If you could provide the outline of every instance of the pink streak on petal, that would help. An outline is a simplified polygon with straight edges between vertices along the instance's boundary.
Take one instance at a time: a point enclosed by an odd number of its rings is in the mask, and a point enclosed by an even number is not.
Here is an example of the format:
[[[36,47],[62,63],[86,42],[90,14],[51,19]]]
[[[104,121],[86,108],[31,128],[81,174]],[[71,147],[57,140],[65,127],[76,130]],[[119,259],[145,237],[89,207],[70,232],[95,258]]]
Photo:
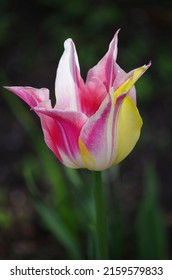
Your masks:
[[[63,110],[78,110],[80,109],[80,105],[79,94],[78,92],[80,87],[84,85],[83,81],[80,75],[80,71],[78,59],[74,43],[71,39],[67,39],[64,44],[65,49],[58,66],[57,71],[55,86],[56,99],[56,103],[55,107],[58,109]]]
[[[80,92],[81,108],[82,112],[86,114],[89,117],[96,113],[96,112],[99,108],[102,102],[103,101],[107,94],[106,89],[102,82],[97,78],[93,77],[94,78],[91,78],[86,87],[81,91]]]
[[[47,101],[48,103],[49,101],[49,90],[45,88],[38,89],[31,87],[13,86],[11,87],[5,86],[6,89],[12,92],[18,96],[22,99],[32,108],[36,107],[37,106],[43,102],[44,102],[45,105]]]
[[[114,36],[109,46],[109,50],[96,66],[89,70],[86,83],[88,83],[92,77],[96,77],[101,80],[104,84],[106,88],[107,92],[112,87],[113,83],[114,80],[116,76],[115,67],[116,59],[117,55],[117,51],[118,35],[119,29]]]
[[[79,112],[66,111],[50,110],[36,108],[35,110],[39,115],[42,120],[42,126],[44,133],[45,141],[49,147],[64,164],[66,164],[63,159],[62,151],[68,159],[68,161],[76,167],[81,167],[82,162],[78,145],[78,138],[81,130],[84,124],[87,120],[87,116]]]
[[[45,116],[41,114],[37,113],[40,117],[42,128],[44,134],[44,138],[45,142],[49,148],[53,151],[57,158],[63,163],[63,161],[62,159],[56,143],[56,139],[58,135],[57,134],[57,127],[53,119],[47,116]],[[59,137],[60,139],[60,134]]]
[[[80,134],[80,138],[86,146],[89,151],[93,157],[96,163],[96,170],[103,170],[111,166],[113,162],[115,154],[115,132],[117,116],[120,106],[125,96],[126,95],[122,95],[117,98],[116,105],[114,106],[113,98],[108,96],[103,102],[97,113],[90,118],[85,124],[82,129]]]

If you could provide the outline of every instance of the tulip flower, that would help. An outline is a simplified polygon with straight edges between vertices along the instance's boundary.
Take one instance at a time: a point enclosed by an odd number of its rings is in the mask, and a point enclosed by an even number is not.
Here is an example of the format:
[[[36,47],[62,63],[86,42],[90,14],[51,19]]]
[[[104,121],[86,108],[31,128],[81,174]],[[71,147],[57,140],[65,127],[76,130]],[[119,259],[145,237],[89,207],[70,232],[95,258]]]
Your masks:
[[[45,88],[38,89],[32,87],[20,86],[4,87],[14,93],[24,100],[34,111],[39,116],[41,123],[45,141],[47,145],[54,153],[61,163],[72,168],[86,168],[90,170],[100,171],[108,168],[122,161],[133,149],[139,138],[142,125],[142,120],[136,105],[136,92],[134,84],[149,67],[150,63],[127,73],[117,64],[116,60],[117,54],[118,32],[117,31],[109,46],[108,51],[98,64],[88,71],[85,84],[81,77],[77,54],[74,43],[71,39],[67,39],[64,44],[65,49],[58,66],[55,84],[56,105],[52,107],[49,95],[49,90]]]

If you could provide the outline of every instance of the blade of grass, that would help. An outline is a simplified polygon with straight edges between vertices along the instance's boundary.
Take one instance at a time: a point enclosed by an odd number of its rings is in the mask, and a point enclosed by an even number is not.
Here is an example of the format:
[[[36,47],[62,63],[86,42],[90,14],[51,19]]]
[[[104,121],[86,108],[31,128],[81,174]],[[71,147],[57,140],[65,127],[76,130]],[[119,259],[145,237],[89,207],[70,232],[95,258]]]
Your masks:
[[[66,226],[58,213],[54,212],[54,210],[48,205],[46,203],[40,196],[35,183],[29,166],[25,166],[24,173],[25,180],[29,190],[32,196],[34,201],[35,207],[40,216],[41,216],[42,220],[46,226],[50,231],[57,239],[66,249],[68,253],[68,255],[72,256],[72,258],[77,259],[81,259],[81,254],[79,248],[79,247],[75,238],[68,227]]]
[[[147,166],[145,174],[145,184],[144,182],[145,189],[144,198],[141,203],[137,218],[136,225],[137,249],[138,259],[168,259],[167,252],[167,240],[163,214],[160,208],[158,197],[158,180],[156,172],[153,166]]]
[[[46,146],[43,140],[42,134],[38,132],[39,130],[36,125],[36,123],[33,119],[31,113],[25,107],[21,101],[16,99],[17,97],[5,92],[3,96],[6,102],[10,109],[21,124],[28,134],[33,143],[33,145],[40,158],[44,168],[43,175],[47,177],[52,187],[52,202],[55,208],[59,210],[59,203],[61,203],[60,212],[61,216],[64,217],[65,221],[71,223],[71,218],[74,214],[73,209],[70,204],[70,198],[66,182],[64,176],[56,158],[52,154]]]

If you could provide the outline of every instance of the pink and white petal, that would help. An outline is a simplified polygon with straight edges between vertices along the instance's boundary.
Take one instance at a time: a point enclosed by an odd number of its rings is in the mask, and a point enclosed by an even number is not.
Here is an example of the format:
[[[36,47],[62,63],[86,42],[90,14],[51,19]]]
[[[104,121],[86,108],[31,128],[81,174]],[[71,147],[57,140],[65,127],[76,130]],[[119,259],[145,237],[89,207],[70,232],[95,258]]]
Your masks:
[[[114,36],[109,46],[109,50],[108,51],[105,55],[98,63],[98,64],[91,69],[89,71],[87,77],[86,83],[87,83],[93,78],[91,77],[96,77],[103,82],[105,86],[107,91],[109,91],[113,84],[113,82],[116,76],[116,71],[115,66],[117,54],[117,49],[118,37],[119,29]]]
[[[96,112],[99,108],[102,102],[105,98],[107,94],[106,88],[105,87],[101,81],[97,78],[96,77],[92,77],[85,88],[81,91],[80,92],[81,108],[82,112],[86,114],[89,117],[96,113]]]
[[[18,96],[22,99],[32,108],[33,108],[39,105],[43,104],[43,107],[47,107],[51,108],[51,106],[49,98],[49,90],[45,88],[38,89],[36,88],[30,87],[24,86],[26,87],[18,86],[14,86],[8,87],[10,86],[5,86],[6,89],[12,92]]]
[[[44,136],[44,140],[47,145],[52,151],[60,161],[62,164],[63,162],[63,160],[58,149],[58,147],[56,143],[57,133],[57,126],[52,118],[48,116],[41,114],[37,112],[36,112],[37,114],[40,118],[42,128]],[[59,136],[60,138],[60,135]]]
[[[120,106],[125,96],[126,95],[121,95],[118,99],[116,105],[114,105],[114,97],[112,93],[105,99],[96,114],[91,117],[85,124],[82,129],[80,134],[79,141],[81,155],[86,168],[92,170],[104,170],[111,166],[114,160],[115,152],[115,137],[116,117]]]
[[[113,82],[112,87],[113,85],[114,90],[119,87],[120,84],[122,79],[126,76],[126,73],[116,62],[115,66],[115,70],[116,74],[115,79]]]
[[[116,69],[116,73],[117,73],[114,81],[113,86],[114,91],[116,91],[116,89],[120,87],[128,78],[128,73],[127,73],[116,63],[115,67]],[[136,102],[136,93],[135,86],[133,86],[129,91],[128,93],[130,97],[131,97],[135,104]]]
[[[65,49],[63,54],[60,60],[57,70],[55,85],[56,103],[55,108],[61,110],[74,110],[76,111],[80,109],[80,102],[78,94],[79,89],[84,83],[80,75],[80,71],[77,53],[73,42],[71,39],[67,39],[64,44]]]
[[[78,144],[78,138],[81,130],[84,124],[87,120],[87,116],[79,112],[67,111],[49,110],[38,108],[34,109],[39,115],[41,119],[42,127],[44,133],[44,137],[45,141],[48,146],[55,154],[63,164],[69,167],[74,168],[83,168],[83,163],[81,158],[79,149]]]

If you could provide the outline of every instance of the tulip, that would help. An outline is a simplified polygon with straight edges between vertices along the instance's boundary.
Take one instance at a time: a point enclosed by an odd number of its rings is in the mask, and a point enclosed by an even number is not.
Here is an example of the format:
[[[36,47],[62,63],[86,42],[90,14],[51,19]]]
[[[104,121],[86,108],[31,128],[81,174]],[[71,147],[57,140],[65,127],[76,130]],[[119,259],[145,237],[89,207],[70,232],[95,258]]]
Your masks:
[[[127,73],[116,63],[118,36],[118,31],[117,31],[109,46],[108,51],[95,67],[89,70],[85,84],[81,77],[77,54],[74,43],[71,39],[67,39],[64,44],[65,49],[58,66],[55,84],[56,105],[52,107],[49,95],[49,90],[45,88],[38,89],[31,87],[14,86],[5,88],[14,93],[24,100],[35,112],[39,116],[41,123],[45,141],[47,145],[54,153],[61,163],[72,168],[86,168],[90,170],[100,171],[108,168],[120,162],[131,152],[139,138],[142,125],[142,120],[136,105],[136,91],[134,85],[139,78],[149,67],[150,63]]]

